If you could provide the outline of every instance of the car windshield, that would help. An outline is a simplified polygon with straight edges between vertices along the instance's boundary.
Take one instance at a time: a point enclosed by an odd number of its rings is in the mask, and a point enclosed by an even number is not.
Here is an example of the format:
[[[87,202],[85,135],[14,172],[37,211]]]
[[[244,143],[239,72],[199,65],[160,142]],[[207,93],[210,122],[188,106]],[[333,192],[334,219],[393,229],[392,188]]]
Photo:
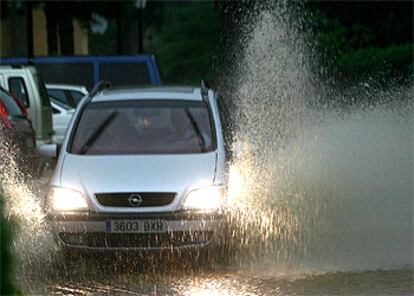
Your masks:
[[[204,102],[177,100],[135,100],[133,101],[99,102],[89,104],[82,114],[74,133],[70,152],[74,154],[104,155],[119,154],[176,154],[211,152],[215,146],[210,117],[207,106]]]

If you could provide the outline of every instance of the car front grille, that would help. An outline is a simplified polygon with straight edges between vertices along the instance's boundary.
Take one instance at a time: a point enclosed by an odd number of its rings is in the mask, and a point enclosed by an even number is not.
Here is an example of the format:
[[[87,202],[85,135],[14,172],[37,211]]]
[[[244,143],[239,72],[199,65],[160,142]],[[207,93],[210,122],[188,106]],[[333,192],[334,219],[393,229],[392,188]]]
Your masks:
[[[60,233],[59,235],[65,244],[75,246],[97,248],[144,248],[148,249],[155,248],[165,248],[189,246],[194,246],[207,243],[213,238],[213,231],[196,231],[190,232],[186,231],[184,232],[174,232],[158,234],[153,233],[143,234],[109,234],[102,232],[80,233]]]
[[[98,203],[103,206],[112,207],[152,207],[165,206],[170,204],[174,199],[177,193],[169,192],[144,192],[140,193],[99,193],[95,194]],[[132,196],[139,197],[140,203],[135,205],[130,203],[130,197]]]

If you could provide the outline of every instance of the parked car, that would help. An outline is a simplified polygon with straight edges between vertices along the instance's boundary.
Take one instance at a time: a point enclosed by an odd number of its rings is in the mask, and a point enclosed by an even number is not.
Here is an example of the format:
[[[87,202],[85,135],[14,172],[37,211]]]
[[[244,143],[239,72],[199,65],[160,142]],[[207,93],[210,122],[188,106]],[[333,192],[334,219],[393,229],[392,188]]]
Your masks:
[[[90,97],[82,101],[75,114],[61,147],[57,165],[50,183],[50,189],[47,199],[47,214],[58,242],[65,249],[120,250],[169,250],[187,248],[201,248],[213,243],[226,199],[226,159],[222,131],[215,93],[205,87],[105,88],[101,86],[91,92]],[[49,145],[41,152],[52,157],[57,153],[57,145]]]
[[[21,103],[11,94],[4,89],[0,87],[0,106],[1,128],[2,137],[8,140],[11,145],[8,145],[10,155],[9,156],[13,158],[19,166],[20,169],[24,172],[36,173],[35,168],[36,170],[39,160],[39,155],[37,154],[36,145],[35,133],[30,120],[27,115],[27,112]],[[1,158],[4,159],[5,155]]]
[[[53,143],[62,144],[66,131],[71,120],[73,116],[75,109],[58,101],[51,99],[51,104],[53,111],[53,126],[54,132],[53,139]]]
[[[31,119],[36,136],[36,142],[37,146],[45,144],[51,143],[53,134],[52,119],[52,111],[48,94],[44,84],[40,76],[34,67],[30,66],[0,66],[0,86],[14,94],[28,111],[29,118]]]
[[[58,84],[46,84],[46,86],[49,96],[55,100],[72,107],[72,108],[76,108],[76,107],[83,97],[85,97],[88,93],[87,89],[83,86],[74,85]]]

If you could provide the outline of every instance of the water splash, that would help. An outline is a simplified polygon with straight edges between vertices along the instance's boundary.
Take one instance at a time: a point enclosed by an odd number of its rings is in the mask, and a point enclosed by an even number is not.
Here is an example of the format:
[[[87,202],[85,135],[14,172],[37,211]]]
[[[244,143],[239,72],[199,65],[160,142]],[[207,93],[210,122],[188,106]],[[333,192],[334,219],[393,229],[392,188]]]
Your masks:
[[[413,246],[412,201],[413,108],[412,99],[412,89],[392,89],[382,92],[365,85],[353,89],[356,95],[369,95],[379,104],[370,104],[338,110],[329,108],[320,102],[347,100],[347,95],[330,90],[314,78],[315,67],[312,48],[300,27],[300,12],[292,13],[291,8],[282,5],[275,10],[261,11],[247,30],[240,55],[240,62],[233,78],[236,89],[230,97],[236,107],[233,111],[235,157],[230,170],[230,193],[232,210],[229,245],[234,248],[240,258],[247,257],[247,263],[267,262],[280,268],[269,270],[303,269],[322,270],[387,268],[411,263]],[[4,177],[3,186],[6,193],[7,214],[19,221],[21,231],[15,243],[22,262],[21,269],[34,267],[31,276],[19,276],[24,281],[35,281],[34,286],[51,279],[61,266],[51,266],[47,272],[41,273],[41,268],[53,263],[49,257],[53,255],[49,246],[53,241],[46,230],[38,192],[27,180],[22,180],[13,155],[2,170]],[[81,269],[74,265],[73,273],[78,275],[69,293],[74,293],[90,266],[96,266],[97,259],[89,264],[83,261]],[[208,283],[196,283],[198,293],[220,292],[220,284]],[[148,271],[145,277],[138,275],[132,280],[130,271],[120,274],[122,283],[136,282],[140,278],[146,280]],[[0,156],[10,155],[8,145],[2,142]],[[100,270],[88,275],[95,280]],[[61,282],[66,282],[66,272],[59,270],[63,274]],[[181,275],[177,269],[178,263],[172,273]],[[88,290],[80,284],[81,289]]]
[[[21,161],[19,158],[24,158],[19,152],[19,148],[6,134],[7,131],[2,130],[0,141],[0,155],[2,156],[1,169],[1,187],[6,197],[5,210],[6,217],[17,219],[19,224],[26,229],[29,228],[31,232],[37,230],[42,223],[43,225],[44,216],[40,204],[35,196],[34,189],[31,185],[31,176],[21,171],[20,167]]]
[[[24,274],[33,272],[36,273],[46,266],[46,262],[50,259],[50,252],[52,249],[52,239],[45,220],[45,213],[42,207],[42,191],[39,186],[40,182],[34,179],[30,173],[22,169],[25,157],[19,152],[19,148],[9,136],[7,131],[2,129],[0,132],[0,153],[1,157],[0,168],[2,173],[0,175],[0,186],[4,200],[4,212],[5,218],[12,222],[13,230],[13,240],[12,242],[14,259],[16,260],[15,276],[26,280],[29,278]]]
[[[236,69],[233,83],[238,87],[230,96],[236,109],[233,113],[234,160],[230,170],[230,195],[233,208],[231,233],[233,246],[239,246],[238,257],[248,257],[248,262],[256,261],[275,262],[280,266],[321,270],[388,268],[412,263],[413,235],[412,217],[413,177],[412,169],[413,141],[413,119],[412,87],[401,87],[384,91],[365,84],[354,86],[348,91],[336,91],[319,82],[313,74],[318,71],[314,62],[312,45],[300,25],[300,13],[292,13],[282,1],[278,9],[262,10],[243,39],[244,46],[240,53],[240,65]],[[357,105],[348,100],[350,93],[361,96],[357,99],[365,103]],[[332,102],[348,101],[346,108],[334,109]]]

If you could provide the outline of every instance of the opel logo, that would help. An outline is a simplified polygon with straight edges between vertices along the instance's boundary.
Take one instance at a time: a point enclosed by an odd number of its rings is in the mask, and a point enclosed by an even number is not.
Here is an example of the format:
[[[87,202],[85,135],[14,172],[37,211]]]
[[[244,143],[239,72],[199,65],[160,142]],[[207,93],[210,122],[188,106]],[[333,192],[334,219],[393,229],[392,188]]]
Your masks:
[[[140,194],[131,194],[128,198],[128,200],[129,204],[133,207],[139,207],[143,201],[143,200]]]

